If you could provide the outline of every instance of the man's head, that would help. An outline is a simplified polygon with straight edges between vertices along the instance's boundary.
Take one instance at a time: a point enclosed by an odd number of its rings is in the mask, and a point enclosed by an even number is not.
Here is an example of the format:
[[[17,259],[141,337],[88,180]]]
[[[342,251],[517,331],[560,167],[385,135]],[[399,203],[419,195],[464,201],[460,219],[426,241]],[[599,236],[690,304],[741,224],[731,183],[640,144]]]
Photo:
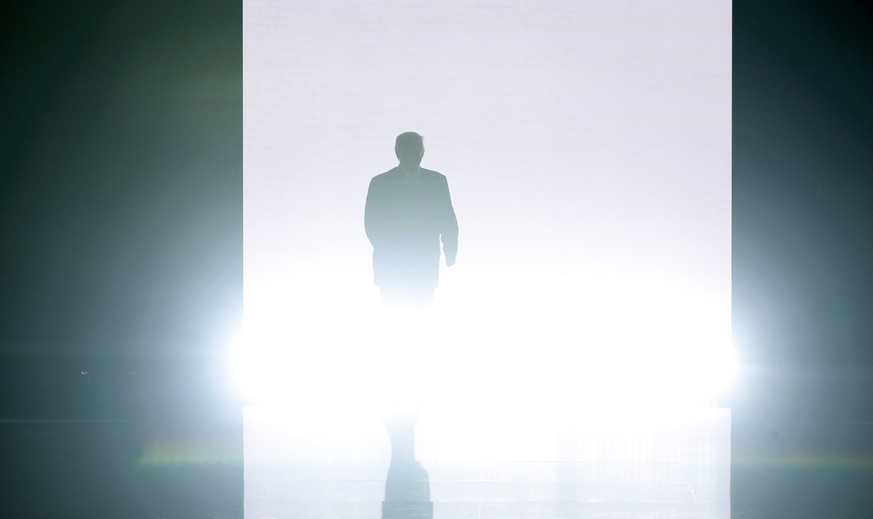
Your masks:
[[[424,153],[423,138],[420,134],[413,132],[406,132],[397,136],[395,143],[395,153],[402,166],[417,168],[420,164]]]

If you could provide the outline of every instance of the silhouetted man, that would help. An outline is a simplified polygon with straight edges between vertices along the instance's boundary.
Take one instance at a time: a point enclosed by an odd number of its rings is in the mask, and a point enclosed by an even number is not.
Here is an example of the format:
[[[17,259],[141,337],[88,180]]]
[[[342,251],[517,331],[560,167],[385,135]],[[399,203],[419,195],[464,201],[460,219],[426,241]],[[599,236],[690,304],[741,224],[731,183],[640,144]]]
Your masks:
[[[365,230],[373,248],[374,283],[379,286],[383,302],[388,308],[425,308],[431,305],[438,279],[441,241],[447,267],[456,263],[458,227],[445,175],[419,167],[425,150],[422,136],[414,132],[405,132],[396,138],[395,153],[399,161],[398,166],[373,178],[370,183],[365,208]]]

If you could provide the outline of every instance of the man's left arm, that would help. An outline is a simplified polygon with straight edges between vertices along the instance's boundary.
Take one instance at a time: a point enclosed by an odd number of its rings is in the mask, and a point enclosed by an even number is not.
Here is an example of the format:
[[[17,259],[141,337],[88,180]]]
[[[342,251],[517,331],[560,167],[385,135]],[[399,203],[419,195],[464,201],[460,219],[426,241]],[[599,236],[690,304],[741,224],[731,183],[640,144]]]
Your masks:
[[[441,211],[440,232],[446,264],[447,266],[451,266],[455,263],[458,249],[458,224],[451,199],[446,178],[442,176],[441,189],[442,204]]]

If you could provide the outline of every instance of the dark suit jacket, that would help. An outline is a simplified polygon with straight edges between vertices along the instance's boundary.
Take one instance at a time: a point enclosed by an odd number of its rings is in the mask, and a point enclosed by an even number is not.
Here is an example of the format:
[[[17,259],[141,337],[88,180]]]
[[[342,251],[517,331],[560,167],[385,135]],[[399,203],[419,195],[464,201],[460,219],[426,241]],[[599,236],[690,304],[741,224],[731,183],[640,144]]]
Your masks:
[[[374,278],[377,285],[395,284],[435,288],[439,271],[440,239],[447,257],[454,257],[457,251],[458,227],[445,175],[421,167],[419,175],[411,179],[399,166],[373,178],[370,183],[365,208],[365,231],[374,249],[373,256]]]

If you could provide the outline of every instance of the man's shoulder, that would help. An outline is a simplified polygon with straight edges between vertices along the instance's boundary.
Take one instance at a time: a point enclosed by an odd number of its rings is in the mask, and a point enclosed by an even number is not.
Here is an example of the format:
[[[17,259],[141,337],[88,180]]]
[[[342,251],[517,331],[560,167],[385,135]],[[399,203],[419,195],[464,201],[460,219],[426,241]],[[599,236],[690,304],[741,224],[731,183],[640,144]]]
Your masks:
[[[435,171],[426,169],[421,167],[420,172],[423,178],[428,178],[436,180],[440,180],[445,181],[446,179],[445,175]]]
[[[405,178],[403,171],[398,167],[396,167],[383,173],[377,175],[372,178],[371,182],[376,184],[381,183],[390,182],[394,180],[401,180]],[[431,180],[440,180],[445,181],[446,179],[445,175],[435,171],[423,168],[420,168],[420,177]]]
[[[371,180],[372,183],[381,183],[390,181],[395,178],[399,177],[400,173],[402,173],[398,167],[396,167],[383,173],[374,176]]]

